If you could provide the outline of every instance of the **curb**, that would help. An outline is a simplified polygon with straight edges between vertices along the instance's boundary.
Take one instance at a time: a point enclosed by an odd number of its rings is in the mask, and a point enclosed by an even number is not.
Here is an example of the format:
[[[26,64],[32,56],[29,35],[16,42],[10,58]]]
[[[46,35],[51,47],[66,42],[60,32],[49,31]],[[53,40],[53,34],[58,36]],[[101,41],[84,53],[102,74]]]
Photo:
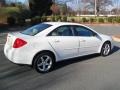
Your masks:
[[[112,23],[114,24],[108,24],[110,23],[106,24],[98,23],[100,24],[95,23],[97,24],[93,23],[92,24],[86,23],[79,23],[81,24],[91,26],[120,26],[120,24],[116,24]]]
[[[112,36],[112,39],[117,42],[120,42],[120,36],[115,35],[117,36]]]

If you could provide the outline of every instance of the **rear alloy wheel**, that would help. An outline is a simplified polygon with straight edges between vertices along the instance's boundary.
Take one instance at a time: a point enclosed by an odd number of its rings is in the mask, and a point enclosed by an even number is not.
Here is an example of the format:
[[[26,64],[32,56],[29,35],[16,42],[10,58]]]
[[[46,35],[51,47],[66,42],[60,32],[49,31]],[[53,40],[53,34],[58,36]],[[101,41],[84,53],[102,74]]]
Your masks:
[[[45,73],[48,72],[53,68],[54,64],[54,59],[52,55],[53,54],[51,54],[47,52],[37,55],[37,57],[35,59],[34,65],[33,65],[36,70],[41,73]]]
[[[107,42],[103,44],[101,51],[101,55],[104,56],[108,56],[110,54],[111,50],[111,44],[108,42]]]

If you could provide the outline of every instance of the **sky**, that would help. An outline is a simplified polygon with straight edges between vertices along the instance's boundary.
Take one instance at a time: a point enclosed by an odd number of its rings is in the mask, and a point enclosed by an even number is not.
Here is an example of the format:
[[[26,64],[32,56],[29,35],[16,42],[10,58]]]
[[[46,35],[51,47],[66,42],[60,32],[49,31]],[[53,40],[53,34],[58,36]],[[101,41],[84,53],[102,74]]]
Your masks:
[[[14,2],[18,1],[16,2],[20,2],[24,3],[25,1],[29,1],[27,0],[5,0],[8,1]]]
[[[72,3],[68,3],[68,4],[70,7],[74,7],[74,9],[77,9],[81,8],[81,10],[84,6],[84,4],[83,3],[79,4],[76,3],[81,0],[73,0],[73,2]],[[113,5],[111,6],[107,6],[107,9],[110,10],[114,8],[120,8],[120,0],[111,0],[113,1]]]
[[[75,10],[76,10],[81,8],[81,10],[84,4],[80,3],[82,4],[77,4],[77,2],[81,1],[79,0],[74,0],[71,2],[67,2],[67,5],[74,9]],[[120,9],[120,0],[113,0],[113,6],[109,6],[108,9],[113,9],[111,8],[119,7]],[[7,1],[11,1],[15,2],[16,1],[24,3],[28,1],[29,0],[5,0]],[[66,0],[57,0],[59,1],[63,1],[64,2]]]

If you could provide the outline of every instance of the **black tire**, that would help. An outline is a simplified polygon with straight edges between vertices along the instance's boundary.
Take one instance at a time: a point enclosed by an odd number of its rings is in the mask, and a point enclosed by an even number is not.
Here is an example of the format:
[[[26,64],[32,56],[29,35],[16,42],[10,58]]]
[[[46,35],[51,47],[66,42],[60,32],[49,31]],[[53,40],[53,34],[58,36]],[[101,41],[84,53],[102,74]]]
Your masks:
[[[55,64],[55,58],[54,57],[51,53],[47,52],[45,52],[38,54],[35,58],[33,64],[33,68],[36,69],[37,72],[42,73],[46,73],[52,70]],[[47,58],[49,58],[48,60],[49,60],[47,64],[46,62]],[[45,59],[46,57],[46,60],[43,59]],[[51,65],[46,65],[49,64]],[[43,71],[42,69],[43,67]],[[44,62],[43,63],[43,61],[44,61]],[[41,66],[40,67],[40,65],[41,65]],[[47,69],[44,69],[45,68]]]
[[[111,43],[109,42],[105,42],[102,47],[101,50],[101,56],[108,56],[110,54],[111,50]]]

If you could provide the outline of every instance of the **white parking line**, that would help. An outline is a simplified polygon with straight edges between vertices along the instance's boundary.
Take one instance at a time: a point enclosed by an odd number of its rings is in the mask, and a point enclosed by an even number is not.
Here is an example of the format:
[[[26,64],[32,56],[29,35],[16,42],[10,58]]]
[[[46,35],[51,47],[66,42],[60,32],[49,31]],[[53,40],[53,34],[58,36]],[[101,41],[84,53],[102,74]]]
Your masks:
[[[0,44],[1,46],[5,44]]]
[[[117,36],[112,36],[113,40],[117,42],[120,42],[120,38],[116,37]]]
[[[7,33],[0,33],[0,36],[7,35]]]

